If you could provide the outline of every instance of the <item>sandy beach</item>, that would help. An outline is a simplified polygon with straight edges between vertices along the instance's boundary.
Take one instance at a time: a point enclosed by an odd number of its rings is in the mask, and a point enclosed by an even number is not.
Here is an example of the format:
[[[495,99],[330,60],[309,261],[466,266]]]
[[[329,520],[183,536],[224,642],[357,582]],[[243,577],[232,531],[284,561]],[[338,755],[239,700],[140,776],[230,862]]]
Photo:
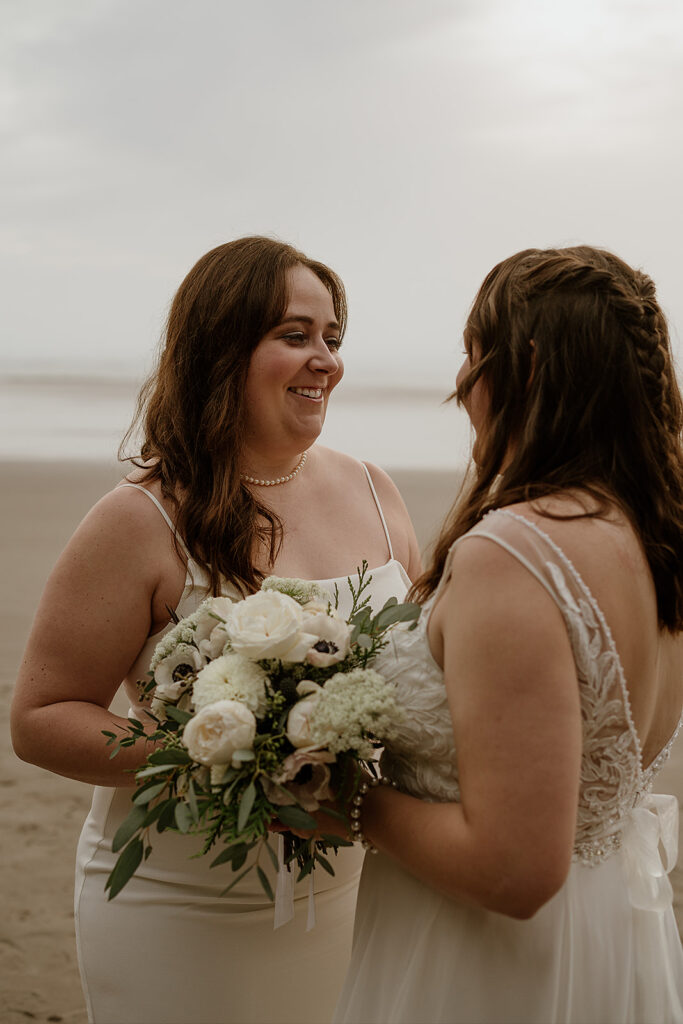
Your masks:
[[[2,700],[0,704],[3,735],[0,798],[4,825],[0,838],[3,912],[0,972],[4,980],[0,1006],[0,1019],[4,1022],[46,1021],[85,1024],[86,1018],[78,975],[73,930],[72,886],[75,845],[90,802],[90,788],[17,761],[10,748],[8,729],[8,708],[14,679],[43,583],[64,544],[89,507],[122,476],[116,464],[77,462],[29,463],[7,462],[0,465],[3,511],[1,542],[3,573],[0,610],[3,626],[0,636]],[[423,547],[427,547],[453,496],[455,483],[447,473],[436,471],[396,471],[391,473],[404,496]],[[683,741],[660,777],[660,789],[683,797]],[[683,919],[683,871],[678,867],[674,876],[679,924]]]

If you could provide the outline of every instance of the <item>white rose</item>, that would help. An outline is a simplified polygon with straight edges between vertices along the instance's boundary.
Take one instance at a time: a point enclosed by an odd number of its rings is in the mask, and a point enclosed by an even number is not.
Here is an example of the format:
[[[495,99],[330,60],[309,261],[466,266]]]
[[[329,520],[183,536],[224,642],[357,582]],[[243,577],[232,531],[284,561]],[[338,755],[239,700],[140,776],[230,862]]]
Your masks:
[[[190,756],[195,761],[204,765],[229,764],[236,750],[251,750],[256,732],[256,719],[250,710],[241,702],[230,700],[221,700],[205,707],[194,716],[185,726],[182,738]]]
[[[290,662],[302,662],[308,651],[316,640],[315,636],[307,634],[302,630],[303,616],[302,609],[294,599],[276,591],[260,591],[233,605],[227,624],[227,629],[233,651],[253,660],[276,658]]]
[[[341,661],[348,655],[350,646],[350,638],[352,629],[339,614],[332,610],[328,613],[327,607],[316,603],[311,603],[303,608],[303,627],[304,631],[317,637],[306,655],[306,661],[315,667],[328,667]]]
[[[154,696],[159,699],[166,701],[177,701],[188,686],[193,677],[200,671],[204,664],[204,659],[198,650],[193,646],[181,643],[166,657],[157,664],[154,670],[155,687]]]
[[[311,731],[310,720],[322,690],[319,685],[309,680],[302,680],[297,687],[297,692],[303,697],[291,709],[287,717],[286,732],[287,737],[294,747],[299,748],[315,746]]]

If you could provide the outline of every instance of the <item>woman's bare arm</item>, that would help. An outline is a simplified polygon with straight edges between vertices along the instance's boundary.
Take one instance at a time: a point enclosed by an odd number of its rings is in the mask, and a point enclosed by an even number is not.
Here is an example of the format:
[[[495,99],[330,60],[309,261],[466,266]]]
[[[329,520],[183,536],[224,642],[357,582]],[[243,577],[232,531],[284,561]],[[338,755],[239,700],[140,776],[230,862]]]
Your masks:
[[[130,770],[144,761],[145,753],[141,744],[122,751],[112,760],[102,730],[116,731],[127,722],[106,709],[151,632],[159,598],[171,594],[179,570],[169,531],[148,498],[120,489],[104,497],[84,519],[54,567],[42,596],[18,676],[11,718],[13,744],[19,757],[54,772],[93,784],[114,785],[134,784]]]
[[[452,576],[436,608],[429,628],[436,655],[441,648],[458,755],[462,803],[428,803],[384,787],[369,790],[363,805],[362,823],[365,836],[415,876],[450,897],[516,917],[529,917],[561,887],[569,870],[576,819],[581,748],[581,726],[578,687],[572,655],[561,614],[542,586],[506,552],[485,539],[471,538],[455,551]]]

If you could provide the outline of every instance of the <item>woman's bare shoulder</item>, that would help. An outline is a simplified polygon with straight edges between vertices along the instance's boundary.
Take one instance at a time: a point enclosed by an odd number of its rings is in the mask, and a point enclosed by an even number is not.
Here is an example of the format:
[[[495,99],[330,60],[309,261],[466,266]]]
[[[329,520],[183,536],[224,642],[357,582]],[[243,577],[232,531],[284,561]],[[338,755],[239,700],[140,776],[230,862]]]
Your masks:
[[[615,503],[607,501],[601,505],[593,496],[583,492],[567,491],[508,506],[504,509],[531,522],[551,539],[580,570],[586,570],[590,576],[590,567],[597,563],[604,565],[611,562],[631,572],[645,570],[646,560],[641,540],[628,517]]]
[[[111,490],[103,495],[89,511],[78,526],[71,541],[82,545],[95,544],[111,548],[131,547],[141,551],[151,550],[155,555],[167,547],[172,535],[168,524],[164,519],[157,505],[138,487],[123,486],[132,481],[125,477]],[[153,484],[144,488],[158,500],[172,519],[172,510],[161,495],[159,486]]]

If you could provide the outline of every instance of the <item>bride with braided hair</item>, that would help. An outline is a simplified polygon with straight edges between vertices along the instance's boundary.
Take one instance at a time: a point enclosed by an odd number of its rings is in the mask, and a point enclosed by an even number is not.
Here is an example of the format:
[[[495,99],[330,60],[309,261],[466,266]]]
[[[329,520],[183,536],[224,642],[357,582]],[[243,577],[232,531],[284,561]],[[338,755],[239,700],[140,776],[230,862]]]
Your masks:
[[[412,1022],[631,1024],[683,1021],[683,954],[672,908],[671,869],[677,857],[678,809],[676,798],[651,792],[680,726],[683,697],[683,406],[672,363],[667,328],[651,279],[608,252],[581,245],[566,249],[526,250],[500,263],[487,276],[473,304],[464,335],[466,352],[455,390],[474,427],[473,470],[440,535],[431,564],[414,588],[425,609],[416,631],[397,634],[380,667],[394,681],[407,713],[399,738],[387,744],[381,768],[390,785],[364,784],[355,800],[353,832],[368,848],[359,893],[352,962],[337,1011],[337,1022]]]

